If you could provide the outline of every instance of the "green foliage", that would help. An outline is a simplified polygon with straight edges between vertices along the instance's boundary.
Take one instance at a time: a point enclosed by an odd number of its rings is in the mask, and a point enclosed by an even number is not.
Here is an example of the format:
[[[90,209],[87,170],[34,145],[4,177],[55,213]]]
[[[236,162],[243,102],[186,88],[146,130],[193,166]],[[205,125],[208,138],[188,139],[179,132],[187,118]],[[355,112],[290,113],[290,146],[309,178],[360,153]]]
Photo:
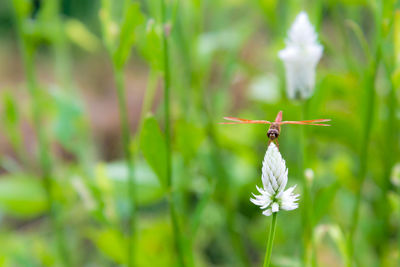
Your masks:
[[[89,52],[96,52],[99,50],[100,46],[100,40],[81,22],[75,19],[68,19],[65,24],[65,27],[66,33],[69,39],[74,43]]]
[[[164,192],[163,188],[158,179],[158,177],[143,161],[139,161],[135,169],[135,174],[137,178],[135,180],[135,184],[138,189],[135,198],[139,205],[149,205],[155,203],[160,200],[163,196]],[[104,178],[108,179],[112,183],[113,193],[109,196],[113,196],[114,193],[123,191],[127,185],[127,170],[126,165],[119,162],[115,162],[105,166],[106,175]]]
[[[19,130],[20,116],[16,100],[11,93],[5,92],[2,97],[3,109],[1,112],[2,116],[1,117],[1,121],[8,138],[16,151],[20,150],[22,143],[22,138]]]
[[[178,261],[174,232],[183,237],[177,243],[184,248],[187,266],[259,266],[264,254],[267,230],[272,218],[263,216],[248,200],[260,181],[262,161],[268,142],[266,134],[269,125],[219,125],[225,115],[272,121],[280,109],[285,120],[301,120],[303,104],[286,98],[284,68],[276,54],[284,47],[288,29],[301,9],[307,12],[324,47],[323,56],[317,67],[315,92],[307,104],[307,119],[330,118],[332,127],[282,125],[278,146],[289,169],[289,185],[298,185],[294,192],[300,193],[300,206],[297,210],[279,213],[272,259],[273,266],[395,266],[399,260],[400,202],[399,176],[400,26],[400,5],[395,1],[288,1],[266,0],[186,1],[166,0],[166,25],[161,18],[161,1],[144,0],[60,1],[7,0],[0,3],[0,81],[0,123],[0,266],[100,266],[129,265],[129,254],[134,255],[135,266],[176,266]],[[164,70],[163,32],[166,26],[168,31],[170,78],[170,117],[173,187],[167,191],[167,146],[164,130],[163,74]],[[308,247],[302,241],[313,238],[309,248],[316,251],[316,262],[306,265]],[[118,109],[126,105],[124,135],[118,127]],[[312,169],[316,177],[305,187],[303,167]],[[303,152],[301,137],[305,128],[304,151],[307,161],[301,164]],[[118,105],[114,90],[113,77],[118,88]],[[63,247],[71,254],[71,262],[66,258]],[[310,188],[309,200],[301,191]],[[17,35],[19,39],[19,50],[14,49]],[[132,160],[122,160],[122,155],[129,155]],[[126,249],[133,239],[133,251]],[[103,59],[108,56],[112,66]]]
[[[121,233],[114,229],[107,228],[103,229],[93,230],[89,232],[89,236],[97,247],[103,253],[112,260],[119,264],[126,263],[127,257],[125,251],[126,242],[123,237]]]
[[[21,218],[29,218],[36,217],[43,214],[47,208],[46,195],[44,189],[40,180],[36,177],[22,173],[17,173],[12,175],[3,175],[0,179],[0,210],[5,213]]]
[[[205,134],[203,129],[197,125],[192,122],[190,122],[183,120],[179,120],[176,124],[176,141],[177,147],[182,154],[186,159],[190,160],[195,157],[198,153],[199,148],[201,144],[205,138]]]
[[[324,215],[329,213],[329,211],[331,208],[332,203],[336,195],[336,193],[339,188],[339,184],[335,182],[331,185],[327,187],[325,187],[318,191],[315,197],[314,202],[314,209],[313,213],[314,217],[314,223],[318,223]]]
[[[113,57],[114,63],[119,69],[123,67],[126,63],[130,55],[132,49],[132,45],[133,45],[136,39],[135,32],[136,27],[142,23],[143,19],[142,13],[141,13],[139,4],[135,3],[131,3],[128,7],[125,7],[126,9],[123,21],[120,29],[119,38],[119,42]]]
[[[156,22],[153,18],[149,18],[146,24],[146,28],[142,27],[142,31],[140,31],[140,38],[138,38],[138,47],[140,51],[146,59],[150,66],[153,71],[161,71],[163,66],[162,41],[162,25]]]
[[[103,30],[103,38],[109,53],[112,57],[114,66],[118,69],[122,69],[129,58],[132,47],[136,39],[136,28],[141,25],[144,19],[140,9],[139,3],[126,1],[123,9],[124,11],[121,22],[115,20],[113,14],[113,1],[103,0],[102,3],[102,8],[100,12],[100,17]]]
[[[165,140],[161,132],[156,119],[150,114],[144,121],[142,130],[140,138],[140,147],[143,154],[149,164],[156,174],[160,182],[164,186],[166,186],[166,151],[166,145]]]

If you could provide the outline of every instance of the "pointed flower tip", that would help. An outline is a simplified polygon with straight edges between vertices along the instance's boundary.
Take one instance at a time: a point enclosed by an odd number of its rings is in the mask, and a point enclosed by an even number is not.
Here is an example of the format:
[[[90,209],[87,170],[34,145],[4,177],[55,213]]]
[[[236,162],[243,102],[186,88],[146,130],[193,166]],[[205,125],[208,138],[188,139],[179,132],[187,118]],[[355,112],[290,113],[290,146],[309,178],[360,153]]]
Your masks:
[[[253,194],[254,198],[251,198],[250,201],[264,210],[263,215],[268,216],[274,212],[278,212],[280,210],[291,210],[295,209],[299,206],[296,202],[298,199],[298,195],[293,194],[295,186],[285,190],[288,178],[288,170],[286,167],[285,161],[282,157],[277,147],[273,142],[268,147],[264,158],[262,170],[262,176],[263,188],[256,187],[261,195],[257,195]]]

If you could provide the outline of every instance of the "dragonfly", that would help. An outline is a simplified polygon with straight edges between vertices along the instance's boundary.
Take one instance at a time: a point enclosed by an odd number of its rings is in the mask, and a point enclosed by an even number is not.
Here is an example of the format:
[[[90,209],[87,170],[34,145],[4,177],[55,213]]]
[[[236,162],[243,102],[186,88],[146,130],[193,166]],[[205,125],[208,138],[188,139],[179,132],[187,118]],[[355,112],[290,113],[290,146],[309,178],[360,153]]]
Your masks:
[[[288,124],[310,125],[319,126],[331,126],[328,124],[321,123],[330,121],[330,119],[317,119],[313,120],[293,121],[282,121],[282,111],[279,111],[274,121],[260,120],[252,120],[244,119],[233,117],[224,117],[224,119],[231,122],[223,122],[219,124],[269,124],[270,126],[267,132],[267,136],[269,140],[268,145],[272,142],[276,144],[279,150],[278,136],[279,137],[281,130],[281,125]]]

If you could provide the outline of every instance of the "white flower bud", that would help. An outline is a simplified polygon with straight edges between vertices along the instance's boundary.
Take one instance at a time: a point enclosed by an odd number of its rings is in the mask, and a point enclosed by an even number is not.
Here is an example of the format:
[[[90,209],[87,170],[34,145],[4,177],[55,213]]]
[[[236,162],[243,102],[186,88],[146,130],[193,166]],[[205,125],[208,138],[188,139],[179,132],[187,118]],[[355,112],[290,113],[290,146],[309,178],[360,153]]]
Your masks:
[[[287,40],[286,41],[286,47],[277,54],[284,63],[286,73],[287,93],[288,97],[292,99],[306,99],[312,96],[315,83],[315,69],[322,55],[323,47],[318,42],[316,33],[305,12],[301,12],[296,18],[295,21],[289,31]]]
[[[266,217],[270,215],[274,212],[278,212],[280,210],[292,210],[298,208],[298,204],[296,202],[300,196],[292,193],[296,186],[291,187],[285,191],[284,190],[286,186],[288,178],[288,169],[286,168],[285,161],[282,157],[275,144],[271,142],[266,152],[263,163],[262,172],[262,178],[263,188],[256,187],[261,195],[254,195],[253,193],[254,198],[251,198],[250,201],[264,209],[263,213]]]

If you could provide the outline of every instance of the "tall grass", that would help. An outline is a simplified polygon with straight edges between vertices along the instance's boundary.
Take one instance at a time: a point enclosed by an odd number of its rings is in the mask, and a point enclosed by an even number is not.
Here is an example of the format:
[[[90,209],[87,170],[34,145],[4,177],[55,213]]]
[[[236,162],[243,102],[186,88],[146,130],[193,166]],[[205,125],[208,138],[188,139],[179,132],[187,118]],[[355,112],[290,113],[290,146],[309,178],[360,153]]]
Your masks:
[[[99,21],[97,4],[92,1],[55,1],[33,1],[12,0],[21,55],[31,109],[25,111],[24,100],[12,84],[19,79],[18,71],[10,78],[0,75],[10,86],[3,98],[0,117],[5,134],[17,154],[5,152],[0,157],[0,266],[34,265],[95,266],[124,265],[131,266],[251,266],[255,265],[324,266],[394,266],[400,245],[398,218],[399,193],[390,181],[393,167],[399,160],[398,108],[400,29],[399,4],[391,1],[310,2],[256,1],[127,1],[102,0]],[[224,116],[236,116],[251,119],[272,119],[277,110],[283,110],[285,120],[332,118],[332,127],[283,126],[279,144],[289,168],[289,184],[297,177],[302,180],[299,209],[287,215],[283,210],[279,215],[280,225],[274,212],[265,251],[265,217],[248,201],[259,173],[260,154],[267,142],[266,128],[259,125],[217,126]],[[304,8],[318,30],[318,39],[324,47],[324,55],[317,69],[317,89],[310,100],[291,104],[280,90],[284,82],[277,70],[281,64],[276,55],[283,45],[289,22]],[[96,107],[98,95],[107,100],[109,87],[96,88],[98,82],[108,84],[101,65],[105,52],[98,47],[89,53],[81,49],[80,42],[98,42],[98,32],[106,49],[117,98],[116,109],[121,127],[114,132],[107,124],[109,132],[98,131],[89,143],[89,127],[69,123],[57,113],[61,106],[54,100],[61,99],[80,106],[84,101]],[[98,158],[108,158],[105,162],[91,160],[90,146],[100,144],[104,137],[119,145],[116,132],[121,134],[122,163],[106,149]],[[36,136],[40,174],[36,175],[31,164],[29,131],[22,126],[30,114]],[[135,71],[135,91],[147,87],[141,108],[127,105],[130,71]],[[0,58],[12,58],[13,33],[4,39],[1,35]],[[7,12],[0,12],[0,33],[7,24]],[[303,172],[310,167],[316,174],[311,184]],[[65,22],[72,18],[81,20],[72,31]],[[48,80],[57,83],[49,93],[42,89]],[[80,96],[74,91],[80,83],[89,93]],[[100,110],[112,118],[111,105],[104,105]],[[94,120],[92,125],[95,130],[105,129]],[[53,135],[53,124],[64,126]],[[68,133],[68,140],[60,138],[59,131]],[[133,133],[131,122],[137,120],[139,125]],[[162,132],[155,117],[164,122]],[[54,241],[48,243],[48,235],[54,236]],[[14,118],[17,110],[21,118]],[[40,52],[40,63],[35,57]],[[82,180],[77,186],[72,181]]]
[[[126,1],[122,3],[115,3],[107,0],[103,0],[100,18],[102,25],[104,43],[107,49],[112,63],[113,71],[118,98],[118,102],[122,139],[122,143],[127,171],[127,190],[129,211],[125,228],[127,239],[126,258],[128,266],[135,266],[135,239],[136,217],[136,199],[135,186],[134,167],[129,119],[127,107],[124,77],[124,72],[126,64],[130,56],[130,52],[135,41],[135,31],[137,27],[141,22],[142,18],[139,3]],[[123,18],[115,19],[115,10],[118,8]]]
[[[307,126],[303,126],[301,130],[300,143],[300,152],[301,154],[299,159],[300,163],[300,172],[302,176],[302,181],[303,191],[302,198],[304,199],[302,202],[302,219],[304,227],[303,236],[304,241],[303,246],[303,264],[306,266],[317,266],[317,258],[315,245],[314,240],[314,219],[312,214],[314,207],[312,197],[311,189],[311,185],[306,176],[305,172],[308,167],[308,155],[307,151],[308,143],[307,141],[310,136],[308,135]],[[300,106],[302,115],[301,118],[302,120],[306,120],[310,119],[309,114],[309,100],[303,100]]]
[[[360,162],[358,174],[358,186],[356,194],[354,208],[352,214],[352,218],[348,235],[348,259],[347,266],[353,266],[355,260],[357,263],[357,258],[354,250],[355,234],[358,227],[360,214],[360,207],[362,200],[362,193],[364,182],[366,178],[368,164],[369,146],[372,126],[374,121],[375,101],[376,101],[375,90],[376,78],[381,58],[381,42],[382,37],[381,33],[382,21],[382,8],[383,10],[382,2],[377,2],[377,7],[374,11],[375,27],[376,25],[373,48],[374,49],[371,55],[366,55],[369,60],[368,65],[364,73],[364,86],[366,91],[364,96],[365,105],[364,103],[363,120],[363,131],[359,150],[360,148],[359,154]]]
[[[175,203],[175,194],[173,184],[172,160],[171,141],[171,132],[170,125],[171,121],[170,114],[170,92],[171,88],[170,79],[169,45],[169,39],[171,28],[171,26],[168,21],[167,14],[167,6],[165,0],[161,0],[161,19],[163,27],[162,43],[163,51],[163,60],[164,82],[164,115],[165,127],[166,149],[166,172],[168,196],[169,208],[170,215],[173,231],[174,243],[177,253],[180,266],[186,266],[184,252],[182,235]]]
[[[128,244],[127,248],[128,262],[128,266],[134,266],[134,245],[135,223],[136,219],[135,218],[136,206],[135,193],[134,170],[134,166],[132,154],[131,149],[131,142],[129,122],[127,109],[126,102],[126,95],[125,90],[123,70],[119,69],[114,66],[114,71],[115,79],[118,95],[119,109],[121,125],[122,139],[124,153],[128,171],[128,185],[129,207],[129,213],[127,225]]]
[[[55,235],[55,239],[62,263],[65,267],[69,265],[69,256],[63,231],[63,227],[57,215],[59,207],[54,198],[53,191],[53,180],[55,175],[51,159],[49,141],[48,137],[45,132],[43,111],[42,104],[42,94],[36,78],[35,67],[35,56],[37,48],[35,44],[35,36],[29,35],[26,29],[30,9],[23,5],[25,4],[18,0],[14,0],[13,4],[15,16],[16,27],[19,39],[19,44],[28,88],[31,99],[31,109],[34,129],[36,134],[38,148],[41,177],[46,194],[48,213],[52,230]]]

